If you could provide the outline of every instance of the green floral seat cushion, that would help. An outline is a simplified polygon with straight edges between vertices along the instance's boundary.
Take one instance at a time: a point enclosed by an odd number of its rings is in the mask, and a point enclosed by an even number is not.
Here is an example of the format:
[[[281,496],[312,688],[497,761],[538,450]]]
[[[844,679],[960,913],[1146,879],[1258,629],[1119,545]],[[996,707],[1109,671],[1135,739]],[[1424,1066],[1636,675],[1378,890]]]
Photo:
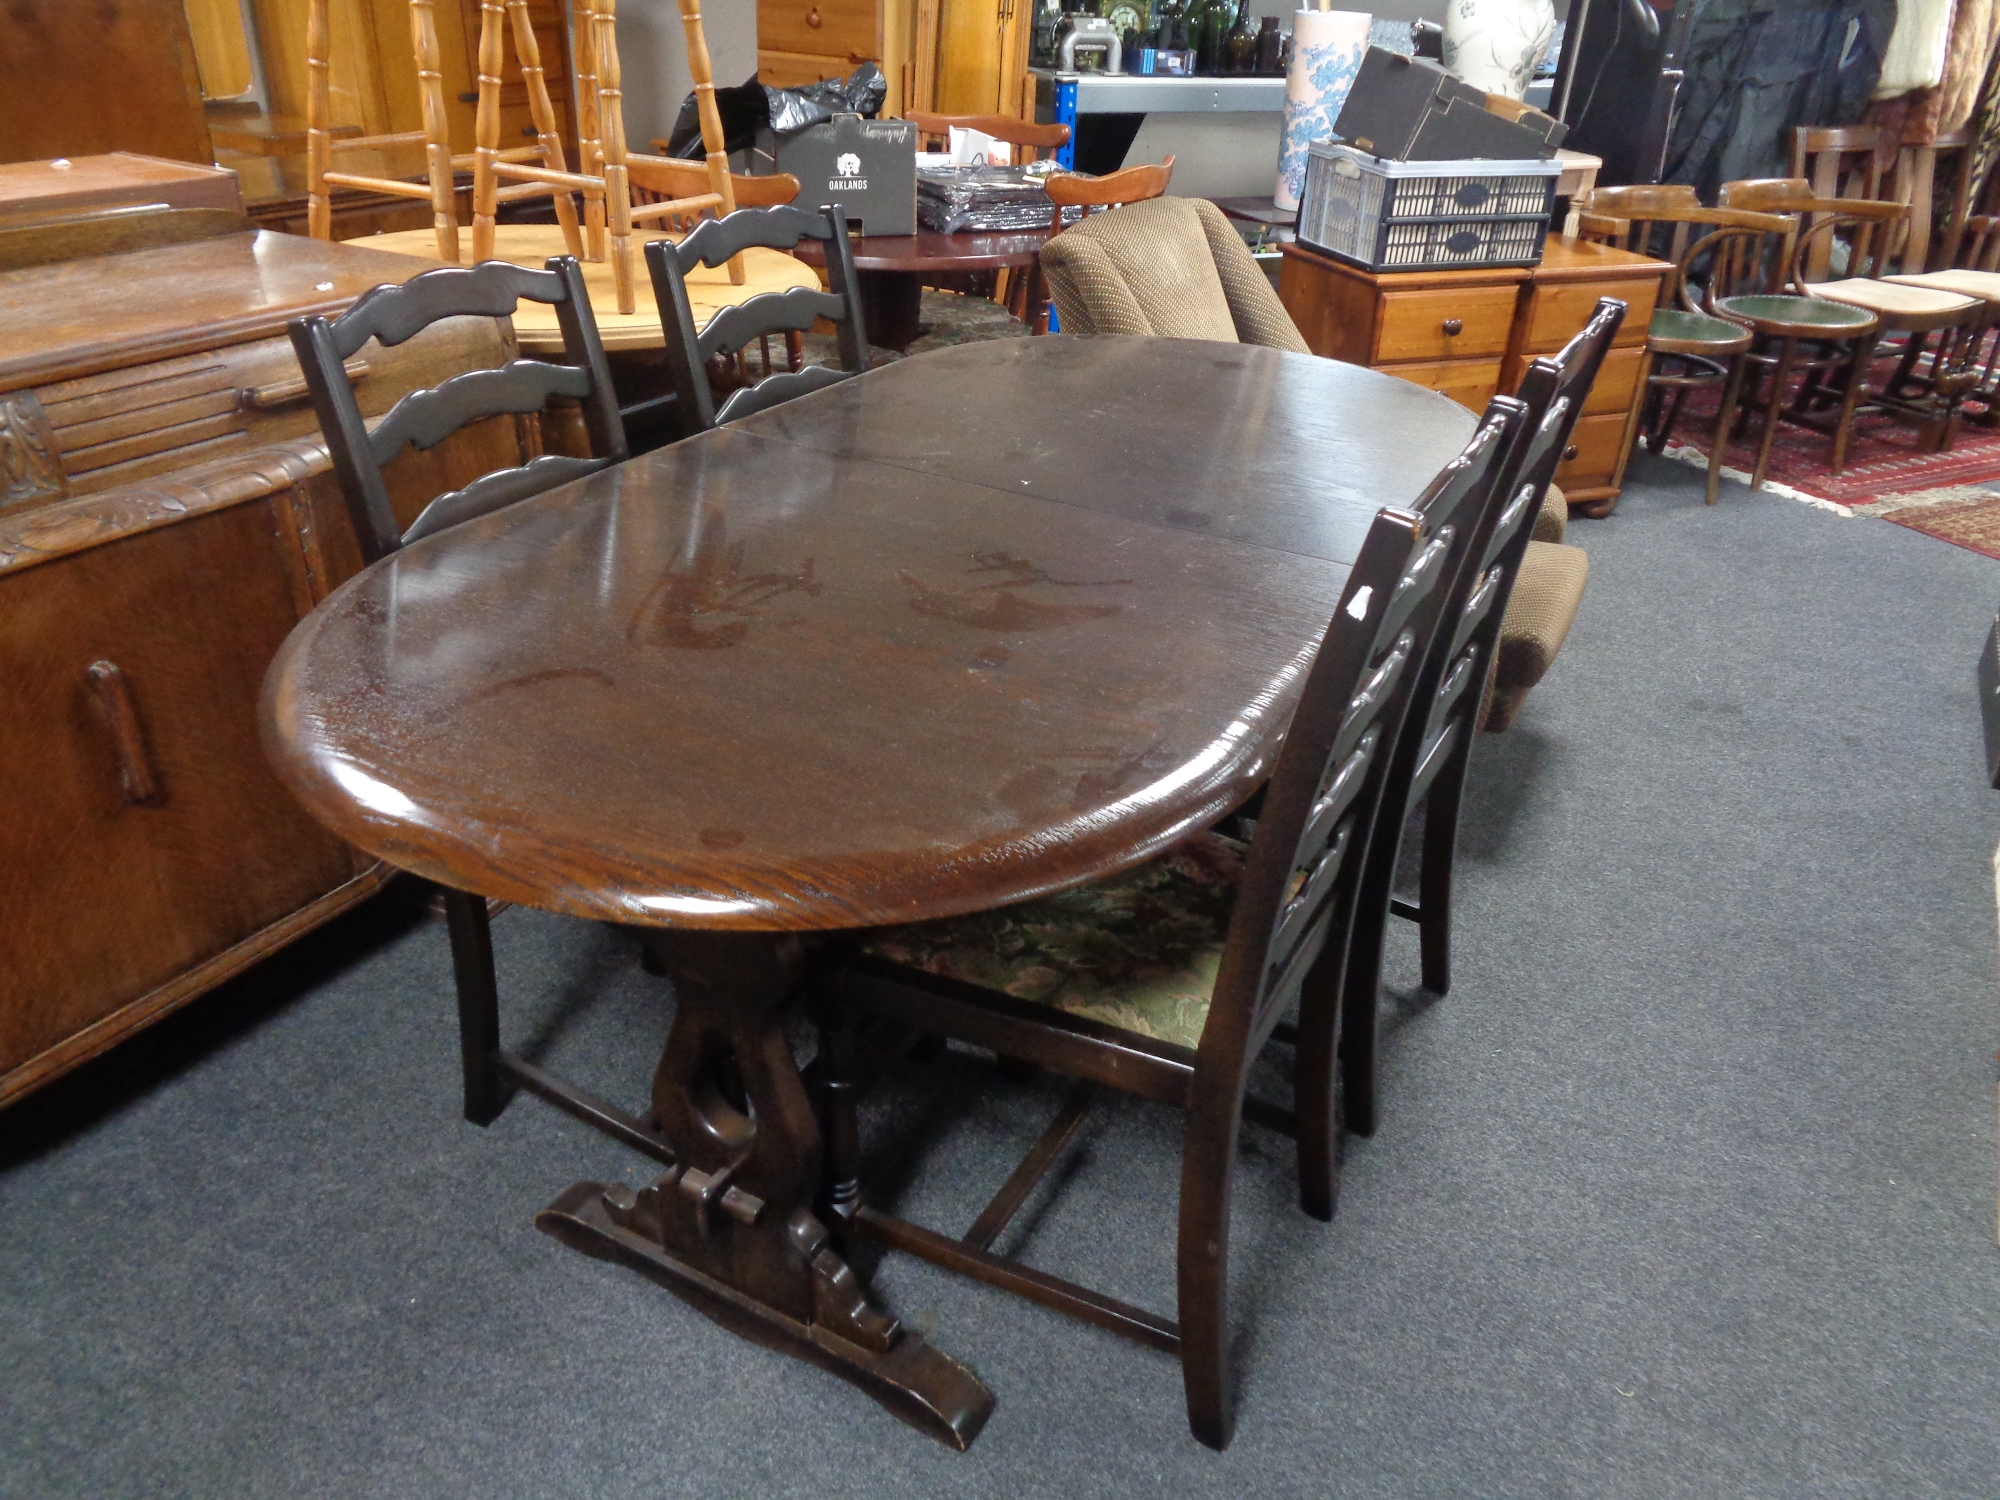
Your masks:
[[[1247,845],[1208,831],[1184,841],[1151,861],[1105,880],[1015,905],[948,919],[875,930],[863,940],[864,952],[1193,1050],[1205,1024]]]

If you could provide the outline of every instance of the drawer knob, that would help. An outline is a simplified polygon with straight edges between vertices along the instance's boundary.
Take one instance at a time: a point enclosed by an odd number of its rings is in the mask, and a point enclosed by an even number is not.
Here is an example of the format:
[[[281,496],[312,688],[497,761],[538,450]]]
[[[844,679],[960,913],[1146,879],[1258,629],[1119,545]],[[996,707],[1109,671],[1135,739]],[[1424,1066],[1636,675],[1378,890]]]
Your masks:
[[[807,13],[806,21],[809,28],[814,29],[820,29],[823,24],[823,19],[819,10],[816,6]]]
[[[1575,460],[1578,455],[1578,447],[1574,444],[1569,444],[1563,451],[1563,460],[1568,461]]]
[[[1450,318],[1443,321],[1442,326],[1442,332],[1448,337],[1455,337],[1463,332],[1463,323],[1461,319],[1455,318]]]

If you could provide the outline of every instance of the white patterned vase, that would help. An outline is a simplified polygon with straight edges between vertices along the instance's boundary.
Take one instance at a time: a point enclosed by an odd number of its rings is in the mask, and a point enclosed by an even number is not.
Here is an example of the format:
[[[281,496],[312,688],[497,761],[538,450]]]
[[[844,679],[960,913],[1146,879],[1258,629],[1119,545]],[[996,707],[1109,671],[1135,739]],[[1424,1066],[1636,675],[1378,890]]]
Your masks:
[[[1516,100],[1524,100],[1533,72],[1553,38],[1556,22],[1553,0],[1448,0],[1444,23],[1442,62],[1448,71],[1472,86]]]
[[[1355,79],[1368,45],[1373,16],[1359,12],[1302,10],[1294,15],[1292,60],[1287,78],[1278,172],[1274,192],[1275,207],[1295,211],[1302,193],[1309,145],[1334,135],[1333,127]]]

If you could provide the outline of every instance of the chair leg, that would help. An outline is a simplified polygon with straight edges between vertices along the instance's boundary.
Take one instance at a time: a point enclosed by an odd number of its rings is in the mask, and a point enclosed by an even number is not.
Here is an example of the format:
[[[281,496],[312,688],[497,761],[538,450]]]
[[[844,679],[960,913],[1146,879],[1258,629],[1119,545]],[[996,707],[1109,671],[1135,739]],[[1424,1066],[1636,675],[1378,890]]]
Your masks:
[[[1855,409],[1858,403],[1869,355],[1874,346],[1874,335],[1867,338],[1868,351],[1857,346],[1843,394],[1834,436],[1831,470],[1832,476],[1839,476],[1844,470]]]
[[[1771,381],[1771,389],[1765,411],[1764,429],[1761,435],[1751,486],[1753,490],[1760,489],[1764,480],[1784,398],[1786,385],[1797,344],[1796,338],[1783,338]]]
[[[1345,1125],[1342,1103],[1340,1043],[1341,1021],[1340,954],[1324,954],[1302,989],[1294,1055],[1294,1106],[1301,1208],[1315,1219],[1331,1222],[1337,1209]]]
[[[1339,1041],[1340,1083],[1347,1128],[1362,1136],[1373,1135],[1378,1120],[1376,1088],[1380,987],[1390,898],[1404,822],[1404,807],[1384,802],[1361,876],[1340,997]]]
[[[1233,1392],[1227,1352],[1227,1272],[1230,1193],[1243,1088],[1239,1076],[1229,1099],[1203,1098],[1205,1080],[1197,1081],[1197,1097],[1190,1112],[1182,1175],[1177,1252],[1178,1314],[1185,1394],[1190,1429],[1198,1440],[1215,1450],[1226,1448],[1233,1430]]]
[[[1472,735],[1463,734],[1448,763],[1440,769],[1426,796],[1419,892],[1419,920],[1422,982],[1425,989],[1438,997],[1448,993],[1451,981],[1451,896],[1458,818]]]
[[[506,1083],[496,1064],[499,1045],[497,990],[487,905],[484,897],[448,888],[444,893],[458,1004],[464,1083],[464,1115],[471,1122],[484,1127],[501,1113],[509,1099]]]
[[[1720,475],[1728,432],[1740,399],[1743,376],[1748,366],[1747,353],[1740,353],[1733,358],[1729,377],[1725,386],[1708,464],[1705,504],[1712,506],[1718,503]]]

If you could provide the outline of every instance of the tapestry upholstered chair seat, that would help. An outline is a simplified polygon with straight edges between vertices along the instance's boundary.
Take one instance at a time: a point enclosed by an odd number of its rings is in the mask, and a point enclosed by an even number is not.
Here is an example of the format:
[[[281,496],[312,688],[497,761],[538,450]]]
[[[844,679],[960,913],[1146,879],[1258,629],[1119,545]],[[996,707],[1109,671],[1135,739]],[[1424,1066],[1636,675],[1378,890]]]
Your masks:
[[[1239,234],[1214,204],[1202,199],[1161,197],[1118,207],[1086,218],[1048,241],[1040,253],[1042,269],[1058,313],[1061,332],[1074,335],[1128,334],[1248,343],[1303,353],[1311,352]]]
[[[1192,1051],[1200,1044],[1248,846],[1218,833],[1203,831],[1139,866],[1111,877],[1023,903],[954,918],[877,930],[862,941],[863,952],[899,964],[1097,1021]]]

